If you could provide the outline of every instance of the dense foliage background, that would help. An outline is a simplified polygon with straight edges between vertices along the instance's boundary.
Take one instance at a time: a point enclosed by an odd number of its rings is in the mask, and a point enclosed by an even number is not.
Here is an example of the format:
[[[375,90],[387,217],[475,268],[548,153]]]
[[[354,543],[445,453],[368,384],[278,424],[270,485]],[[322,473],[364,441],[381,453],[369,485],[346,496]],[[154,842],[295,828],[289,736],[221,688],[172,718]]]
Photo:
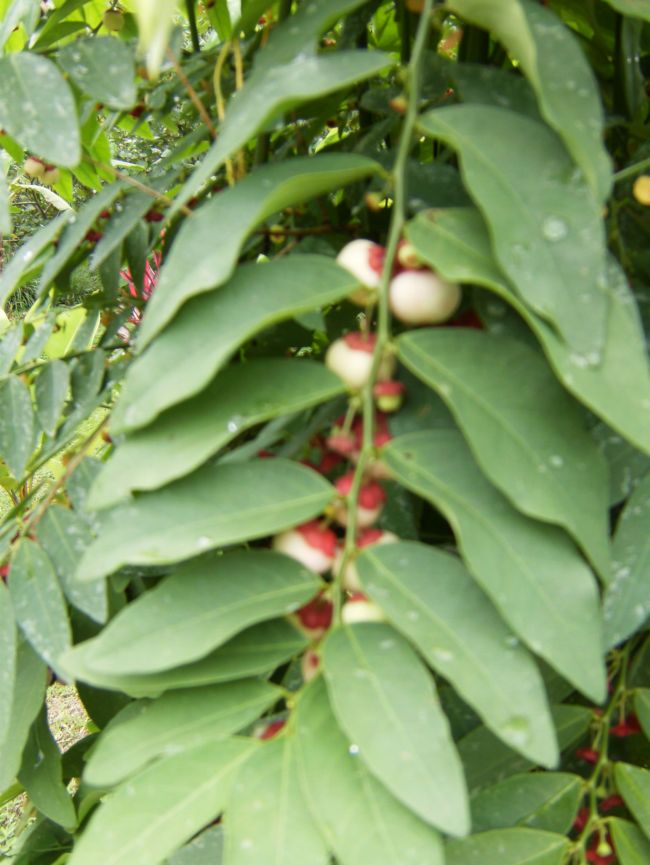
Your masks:
[[[650,126],[650,0],[216,0],[124,0],[0,0],[0,304],[0,448],[4,514],[0,535],[0,805],[26,792],[31,816],[7,857],[16,865],[328,865],[648,865],[650,861],[650,390],[646,335],[650,314]],[[43,700],[53,678],[74,683],[92,722],[88,735],[62,755],[52,737]],[[405,271],[462,294],[436,325],[415,326],[394,299],[396,273]],[[337,255],[351,240],[373,241],[368,290]],[[351,388],[342,380],[353,367],[364,374]]]

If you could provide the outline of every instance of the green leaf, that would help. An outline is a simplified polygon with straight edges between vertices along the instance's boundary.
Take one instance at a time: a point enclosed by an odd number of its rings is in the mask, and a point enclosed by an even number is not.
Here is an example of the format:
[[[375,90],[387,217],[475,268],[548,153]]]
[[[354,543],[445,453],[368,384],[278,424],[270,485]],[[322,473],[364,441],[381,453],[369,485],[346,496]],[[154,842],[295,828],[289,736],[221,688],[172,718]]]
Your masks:
[[[491,32],[517,61],[535,90],[541,112],[547,122],[563,140],[577,165],[581,168],[595,195],[603,201],[608,197],[612,181],[610,160],[603,142],[603,112],[598,86],[591,68],[576,37],[555,13],[529,0],[516,0],[507,4],[482,2],[478,0],[451,0],[450,7],[466,20]]]
[[[44,700],[48,675],[47,667],[33,650],[28,642],[19,635],[16,658],[16,670],[10,721],[7,734],[0,742],[0,792],[5,790],[13,783],[21,764],[22,753],[30,731],[30,727]]]
[[[298,758],[303,790],[312,814],[328,846],[342,865],[394,865],[398,862],[402,865],[443,865],[444,857],[439,834],[401,804],[367,771],[359,757],[358,750],[340,731],[329,704],[323,679],[319,677],[301,692],[296,714]]]
[[[625,820],[613,816],[608,822],[618,860],[621,865],[646,865],[650,860],[650,843],[641,830],[635,825]]]
[[[23,754],[22,763],[18,777],[34,806],[49,819],[71,831],[77,826],[77,819],[74,805],[63,781],[61,754],[48,725],[46,709],[44,705],[39,716],[32,726]]]
[[[109,36],[105,37],[94,37],[76,39],[60,50],[57,56],[58,63],[78,88],[93,99],[99,101],[109,108],[120,109],[127,109],[133,106],[137,98],[135,83],[135,65],[132,51],[126,43]]]
[[[489,227],[496,259],[527,304],[555,327],[583,363],[598,365],[601,361],[607,319],[608,299],[605,290],[605,243],[600,207],[582,178],[578,176],[562,144],[552,131],[537,121],[501,108],[475,105],[459,105],[431,111],[420,117],[420,129],[431,136],[442,139],[459,152],[463,177],[470,193],[483,213]]]
[[[220,824],[202,832],[189,843],[176,852],[169,860],[169,865],[222,865],[223,839],[223,828]]]
[[[590,366],[578,360],[568,347],[547,324],[531,312],[515,295],[494,260],[486,227],[478,212],[466,209],[422,213],[407,225],[407,236],[422,257],[448,279],[481,285],[496,293],[517,310],[534,332],[558,378],[566,389],[642,450],[650,454],[650,383],[644,338],[633,296],[620,267],[610,258],[607,290],[609,310],[605,345],[600,366]]]
[[[0,50],[4,47],[11,34],[20,23],[22,19],[26,18],[29,14],[33,12],[33,4],[32,0],[14,0],[9,5],[6,1],[3,5],[3,12],[2,21],[0,24]]]
[[[623,503],[630,495],[642,479],[650,470],[650,457],[637,449],[632,444],[612,430],[610,426],[599,420],[595,425],[591,426],[590,432],[607,462],[610,480],[610,507]]]
[[[333,497],[333,487],[314,471],[293,461],[282,459],[261,460],[206,467],[158,491],[144,493],[132,501],[107,512],[98,537],[83,556],[77,574],[82,581],[96,579],[109,575],[125,564],[155,565],[178,561],[211,549],[269,535],[301,523],[320,514]]]
[[[106,586],[104,582],[98,581],[88,584],[79,583],[74,577],[80,558],[92,541],[92,534],[86,521],[76,512],[57,504],[50,504],[37,526],[37,537],[52,563],[65,595],[71,604],[97,622],[105,623],[108,613],[108,606]]]
[[[181,409],[166,412],[151,425],[127,437],[116,449],[93,488],[92,502],[95,507],[106,507],[127,496],[130,491],[157,488],[195,469],[243,431],[263,421],[311,407],[340,395],[344,390],[343,382],[320,363],[295,359],[265,358],[229,367],[202,392],[182,405]]]
[[[70,380],[70,372],[67,364],[59,360],[54,360],[47,364],[37,377],[35,386],[36,410],[40,425],[47,434],[51,436],[55,434],[67,396]]]
[[[233,786],[226,811],[224,860],[227,865],[279,865],[296,862],[302,865],[326,865],[330,860],[328,852],[307,808],[300,785],[293,737],[283,736],[254,751],[239,772]]]
[[[79,128],[74,97],[68,84],[54,63],[42,56],[27,52],[11,54],[0,59],[0,126],[27,149],[48,161],[67,167],[74,167],[80,160],[81,154]]]
[[[363,762],[395,797],[420,817],[443,831],[458,835],[466,834],[470,828],[468,802],[461,765],[452,741],[447,720],[440,707],[432,678],[406,640],[387,624],[366,623],[351,627],[345,626],[331,631],[323,646],[323,668],[334,713],[347,737],[356,744]]]
[[[638,716],[644,732],[647,739],[650,740],[650,689],[643,688],[636,691],[634,701],[635,709]]]
[[[8,188],[7,179],[5,175],[5,164],[4,160],[0,160],[0,233],[8,235],[12,232],[12,221],[10,207],[9,186]]]
[[[108,674],[90,670],[83,665],[88,648],[92,650],[92,642],[76,646],[74,652],[67,655],[65,661],[66,671],[72,676],[102,688],[120,690],[134,697],[156,697],[166,690],[199,687],[219,682],[226,682],[269,673],[301,652],[307,644],[307,638],[285,620],[276,619],[250,627],[198,661],[148,675],[118,673]]]
[[[611,648],[641,628],[650,614],[649,570],[650,564],[650,537],[648,533],[648,515],[650,508],[650,475],[646,475],[633,492],[618,520],[612,551],[613,561],[613,578],[607,589],[603,602],[603,615],[606,646]]]
[[[157,865],[210,821],[214,820],[224,808],[233,777],[257,743],[251,741],[232,739],[202,745],[156,763],[122,785],[108,798],[104,800],[79,838],[68,861],[70,865]]]
[[[34,413],[30,393],[26,384],[16,376],[12,376],[0,382],[0,455],[6,463],[12,474],[17,480],[21,480],[34,445]]]
[[[92,649],[86,648],[83,662],[91,669],[114,674],[156,672],[201,658],[249,625],[294,611],[315,595],[320,583],[314,574],[286,556],[268,551],[244,551],[207,559],[190,564],[123,609],[92,642]]]
[[[90,756],[83,774],[84,783],[94,787],[109,788],[137,772],[157,758],[171,755],[205,743],[224,739],[253,722],[280,698],[280,692],[262,680],[250,679],[231,683],[166,693],[153,702],[142,702],[130,704],[117,714],[102,734]]]
[[[10,596],[4,582],[0,580],[0,657],[3,661],[0,665],[0,743],[2,743],[9,730],[14,696],[14,689],[16,670],[17,640],[16,626]]]
[[[439,549],[412,542],[369,546],[355,562],[363,587],[385,611],[388,617],[403,634],[414,643],[432,667],[448,681],[502,740],[534,761],[549,766],[556,764],[558,751],[542,678],[534,661],[504,623],[490,602],[470,576],[459,559]]]
[[[585,429],[582,412],[563,391],[542,357],[526,345],[515,340],[470,329],[427,329],[406,332],[398,341],[398,356],[405,365],[443,398],[459,424],[477,461],[489,479],[525,514],[564,527],[582,547],[605,579],[609,578],[608,476],[605,462],[592,438]]]
[[[71,644],[71,632],[64,598],[51,562],[37,543],[23,538],[12,561],[9,576],[9,588],[17,623],[34,648],[48,665],[60,674],[59,657]]]
[[[200,392],[213,378],[239,346],[257,331],[297,314],[336,302],[351,292],[358,284],[355,278],[324,256],[297,255],[267,263],[242,265],[228,284],[220,290],[191,300],[143,355],[135,360],[129,369],[120,398],[111,418],[111,432],[117,432],[145,426],[165,409]]]
[[[453,430],[435,430],[408,434],[394,439],[383,449],[382,458],[397,479],[440,509],[452,526],[464,559],[470,571],[520,638],[583,692],[598,701],[604,697],[606,685],[602,654],[602,638],[599,617],[599,599],[594,577],[567,536],[559,529],[536,522],[518,513],[484,477],[459,433]]]
[[[324,194],[376,174],[379,167],[375,161],[355,154],[324,154],[314,157],[300,157],[260,168],[249,175],[235,186],[216,195],[184,221],[164,266],[156,290],[148,304],[140,329],[138,344],[140,351],[164,328],[189,298],[223,284],[233,273],[245,239],[259,223],[286,207]],[[220,243],[215,246],[214,237],[219,237]],[[225,140],[223,131],[218,141]]]
[[[452,841],[446,845],[446,865],[563,865],[570,841],[566,838],[553,833],[524,828],[496,830],[475,835],[469,838]]]
[[[458,743],[458,750],[463,762],[468,786],[471,792],[490,786],[515,774],[533,768],[535,764],[524,758],[510,749],[498,739],[486,727],[480,726],[462,738]],[[585,707],[570,705],[552,706],[552,712],[560,747],[563,751],[572,746],[586,733],[593,718],[591,710]]]
[[[617,787],[631,813],[645,833],[650,839],[650,770],[619,762],[614,766],[614,774]]]
[[[476,794],[471,801],[472,824],[474,833],[495,829],[522,826],[565,834],[570,830],[583,794],[583,779],[575,775],[559,772],[518,774]]]
[[[624,15],[635,17],[650,21],[650,0],[605,0],[612,8]]]

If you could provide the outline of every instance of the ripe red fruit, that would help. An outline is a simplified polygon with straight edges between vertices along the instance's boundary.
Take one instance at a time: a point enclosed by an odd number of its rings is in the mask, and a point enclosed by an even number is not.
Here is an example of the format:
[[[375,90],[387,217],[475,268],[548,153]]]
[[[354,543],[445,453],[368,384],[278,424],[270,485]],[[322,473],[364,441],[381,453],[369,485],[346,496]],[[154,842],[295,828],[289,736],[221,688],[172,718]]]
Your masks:
[[[365,528],[370,526],[378,519],[386,499],[386,494],[382,486],[375,479],[361,483],[357,500],[357,524],[359,528]],[[340,496],[347,497],[351,490],[355,472],[350,470],[336,481],[335,486]],[[348,521],[348,509],[345,503],[341,502],[334,505],[334,512],[335,518],[340,525],[346,526]]]
[[[630,714],[616,725],[612,726],[609,731],[612,736],[619,738],[627,737],[641,732],[641,726],[638,719],[635,714]]]
[[[443,322],[450,318],[458,307],[461,300],[461,290],[457,284],[447,282],[429,270],[404,270],[392,279],[389,288],[389,304],[392,312],[402,323],[414,325],[435,324]]]
[[[312,680],[317,675],[320,664],[320,658],[316,652],[312,649],[307,649],[301,660],[301,670],[303,679],[306,683]]]
[[[606,813],[616,808],[624,806],[624,801],[621,796],[613,794],[599,802],[599,811],[602,813]]]
[[[334,532],[328,527],[317,520],[313,520],[274,536],[272,543],[272,548],[293,558],[311,570],[317,573],[323,573],[331,567],[336,552],[337,538]]]
[[[575,751],[577,757],[584,761],[588,763],[593,764],[597,763],[600,755],[596,750],[589,748],[580,748]]]
[[[357,591],[351,595],[343,606],[341,613],[342,622],[349,625],[364,622],[377,622],[384,621],[385,617],[381,609],[364,594]]]
[[[390,413],[398,411],[402,404],[405,387],[402,382],[393,380],[378,382],[373,389],[373,394],[377,408],[383,412]]]
[[[296,613],[298,619],[303,628],[309,632],[313,637],[321,634],[330,627],[333,615],[333,605],[331,601],[319,594],[317,597],[299,609]]]
[[[336,258],[337,263],[352,274],[359,281],[363,287],[354,291],[348,296],[348,300],[357,305],[364,306],[374,302],[376,298],[376,290],[380,284],[385,252],[384,247],[366,239],[355,239],[342,248]]]
[[[390,531],[385,531],[378,528],[366,528],[359,533],[356,539],[356,546],[359,551],[371,545],[380,544],[393,543],[399,541],[399,537]],[[348,592],[357,593],[364,591],[361,583],[354,559],[352,559],[346,564],[345,569],[342,575],[342,585]],[[334,573],[338,573],[342,564],[343,556],[343,549],[341,546],[337,552],[333,568]]]
[[[581,807],[572,825],[572,829],[577,832],[581,832],[586,826],[590,816],[590,811],[588,807]]]
[[[151,223],[160,222],[164,220],[164,214],[159,211],[155,209],[150,209],[145,215],[144,220]]]
[[[102,237],[102,233],[91,229],[86,233],[85,238],[89,243],[94,244],[98,242]]]
[[[269,740],[275,737],[278,733],[286,724],[286,720],[282,719],[278,719],[255,731],[255,737],[264,740]]]
[[[324,360],[328,368],[342,379],[345,384],[352,390],[358,390],[364,387],[369,381],[373,364],[373,354],[376,344],[376,335],[359,332],[352,332],[330,344]],[[385,356],[380,363],[377,375],[378,380],[389,379],[394,371],[395,363],[393,356]]]

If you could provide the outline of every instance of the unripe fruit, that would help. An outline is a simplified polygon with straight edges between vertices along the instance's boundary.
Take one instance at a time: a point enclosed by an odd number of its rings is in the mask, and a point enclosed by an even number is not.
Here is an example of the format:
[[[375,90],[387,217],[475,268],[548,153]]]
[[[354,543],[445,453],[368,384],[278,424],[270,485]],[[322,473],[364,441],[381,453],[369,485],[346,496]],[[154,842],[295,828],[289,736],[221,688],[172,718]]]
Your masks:
[[[310,636],[315,637],[321,636],[330,626],[333,618],[333,605],[331,601],[319,594],[317,597],[299,609],[296,613],[299,622],[303,629],[308,632]]]
[[[107,9],[103,15],[103,26],[109,31],[114,32],[118,32],[122,30],[125,23],[123,13],[116,9]]]
[[[348,297],[349,301],[360,306],[366,306],[376,300],[376,290],[380,284],[385,254],[385,248],[367,239],[355,239],[341,249],[336,259],[337,263],[343,268],[349,271],[364,287],[354,291]]]
[[[370,379],[373,362],[373,354],[376,343],[376,336],[372,334],[364,334],[360,332],[352,332],[332,343],[328,349],[325,358],[326,366],[343,380],[348,387],[353,390],[358,390],[364,387]],[[394,357],[386,355],[381,361],[377,375],[378,380],[390,379],[395,367]]]
[[[318,521],[314,520],[277,535],[273,538],[272,545],[273,549],[293,558],[309,569],[318,573],[324,573],[331,567],[336,552],[337,538],[333,531]]]
[[[372,525],[380,516],[387,494],[378,482],[371,480],[361,484],[357,500],[357,507],[356,514],[358,528],[366,528]],[[350,471],[339,478],[336,482],[335,486],[340,496],[344,497],[348,496],[352,487],[355,471]],[[338,502],[333,505],[333,516],[340,525],[346,526],[348,522],[348,510],[346,502]]]
[[[409,270],[416,270],[426,268],[423,262],[419,257],[415,248],[409,241],[403,239],[399,242],[397,250],[397,259],[402,268]]]
[[[55,166],[46,166],[44,172],[41,176],[41,180],[44,185],[52,186],[59,182],[60,178],[60,170]]]
[[[380,608],[363,593],[353,593],[342,607],[341,616],[342,623],[349,625],[364,622],[380,622],[385,621],[385,616]]]
[[[378,382],[373,389],[373,395],[375,399],[375,405],[381,411],[387,413],[397,412],[402,405],[405,388],[402,382],[392,380],[388,381]]]
[[[447,282],[429,270],[422,271],[406,270],[394,277],[389,285],[389,303],[391,311],[403,323],[412,325],[435,324],[443,322],[450,318],[458,307],[461,300],[461,290],[457,284]]]
[[[377,528],[369,528],[361,531],[357,538],[356,544],[358,551],[374,544],[382,545],[399,541],[398,536],[391,532],[382,530]],[[341,577],[343,587],[348,591],[354,593],[358,593],[364,591],[359,576],[354,559],[349,560]],[[335,574],[339,571],[343,558],[343,548],[339,548],[333,568]]]
[[[317,653],[312,649],[307,649],[301,660],[301,670],[304,682],[306,683],[312,680],[318,673],[320,663],[320,659]]]
[[[28,176],[34,178],[38,178],[42,177],[46,169],[45,163],[35,157],[28,157],[23,164],[23,172]]]

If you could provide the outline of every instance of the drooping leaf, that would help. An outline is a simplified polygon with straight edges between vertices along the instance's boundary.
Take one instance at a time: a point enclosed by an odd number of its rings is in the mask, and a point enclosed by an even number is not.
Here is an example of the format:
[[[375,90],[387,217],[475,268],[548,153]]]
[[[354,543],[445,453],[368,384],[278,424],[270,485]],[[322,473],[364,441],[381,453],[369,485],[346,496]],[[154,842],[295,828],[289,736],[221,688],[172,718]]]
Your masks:
[[[411,371],[433,388],[445,401],[462,429],[478,463],[489,478],[524,514],[565,527],[584,550],[605,579],[609,578],[608,480],[605,462],[584,426],[583,416],[572,400],[566,396],[542,357],[521,342],[471,329],[432,328],[407,332],[398,339],[398,356]]]
[[[614,817],[609,819],[608,823],[612,836],[617,857],[620,865],[646,865],[650,860],[650,842],[639,827],[628,821]],[[650,21],[650,8],[648,14]]]
[[[0,126],[27,149],[48,161],[67,167],[73,167],[79,162],[81,154],[78,122],[74,98],[69,86],[55,64],[50,60],[38,54],[25,51],[8,55],[0,59]]]
[[[19,377],[12,376],[0,382],[0,455],[9,468],[12,474],[17,480],[21,480],[34,445],[34,412],[28,387]]]
[[[478,793],[471,800],[472,825],[474,832],[482,832],[494,829],[522,826],[565,834],[570,830],[583,794],[582,779],[578,776],[561,772],[539,772],[516,775]]]
[[[491,32],[517,60],[535,90],[540,110],[546,121],[560,136],[598,198],[603,201],[608,197],[611,185],[611,165],[603,140],[603,113],[597,81],[578,41],[572,32],[554,12],[528,0],[518,0],[508,3],[484,3],[479,0],[452,0],[450,7],[465,19]]]
[[[10,595],[2,580],[0,583],[0,657],[3,661],[0,665],[0,744],[4,741],[9,729],[13,704],[16,669],[17,641],[16,627]]]
[[[648,533],[648,515],[650,511],[650,475],[646,475],[630,497],[618,521],[612,550],[613,564],[613,577],[603,600],[603,617],[606,646],[611,647],[619,643],[642,627],[650,614],[650,537]]]
[[[621,762],[617,762],[614,768],[614,775],[617,787],[627,806],[648,838],[650,838],[650,770]]]
[[[87,762],[83,777],[84,783],[101,788],[109,788],[139,771],[151,761],[206,743],[224,739],[254,721],[280,697],[277,689],[261,680],[250,679],[231,683],[169,692],[154,701],[130,704],[118,714],[104,731]]]
[[[382,457],[398,480],[439,507],[451,524],[468,568],[521,639],[582,691],[597,700],[604,698],[605,682],[596,584],[593,576],[566,535],[559,529],[536,522],[518,513],[484,477],[459,433],[451,429],[411,433],[394,439],[383,449]]]
[[[334,629],[323,644],[323,667],[333,711],[347,738],[358,746],[361,760],[395,797],[420,817],[445,832],[461,836],[469,831],[469,808],[461,765],[451,739],[448,723],[441,710],[432,680],[425,667],[403,637],[387,624],[366,623]]]
[[[76,843],[68,865],[87,865],[100,862],[104,865],[157,865],[209,822],[217,818],[226,803],[234,775],[256,745],[253,740],[232,739],[203,745],[159,761],[122,785],[100,805]]]
[[[372,160],[355,154],[324,154],[314,157],[300,157],[260,168],[249,175],[235,186],[216,195],[206,204],[185,219],[162,270],[160,280],[150,301],[140,329],[138,344],[140,351],[165,327],[185,302],[192,297],[222,284],[232,275],[245,239],[258,224],[274,213],[286,207],[326,193],[371,176],[377,172],[378,164]],[[214,244],[215,236],[219,237],[219,244]]]
[[[295,719],[298,749],[298,760],[303,790],[312,814],[328,846],[342,865],[359,865],[368,861],[376,865],[394,865],[398,862],[408,865],[441,865],[445,861],[439,834],[397,801],[367,770],[360,759],[357,746],[341,733],[328,701],[324,681],[319,677],[301,693]]]
[[[300,653],[307,645],[307,638],[300,632],[283,619],[274,619],[248,628],[199,660],[151,674],[103,673],[88,669],[85,665],[86,645],[92,650],[91,644],[81,644],[65,657],[66,670],[70,676],[101,688],[116,689],[137,698],[144,697],[155,697],[168,690],[200,687],[220,682],[227,682],[268,673]]]
[[[70,378],[68,365],[61,360],[54,360],[47,364],[40,373],[35,383],[36,410],[40,425],[47,434],[51,436],[55,434],[68,393]]]
[[[432,667],[456,688],[459,693],[475,710],[493,732],[509,745],[535,761],[550,766],[555,764],[558,755],[553,726],[541,677],[534,661],[508,628],[457,558],[436,548],[413,542],[369,546],[355,562],[364,589],[385,610],[388,617],[403,634],[414,643]]]
[[[125,564],[163,564],[178,561],[211,549],[269,535],[301,523],[321,513],[333,496],[333,487],[313,470],[286,459],[261,460],[206,467],[158,491],[144,493],[133,501],[112,509],[103,520],[99,536],[83,555],[77,574],[81,580],[97,579],[112,573]]]
[[[94,620],[101,623],[105,622],[108,614],[108,606],[106,586],[104,582],[100,581],[85,584],[78,581],[74,577],[80,558],[92,541],[92,534],[88,523],[76,512],[57,504],[51,504],[47,509],[37,527],[37,537],[52,563],[65,595],[71,604]]]
[[[231,281],[220,290],[191,300],[143,355],[131,365],[118,403],[111,419],[111,431],[116,432],[144,427],[165,409],[202,391],[242,342],[258,331],[282,320],[340,300],[352,291],[357,284],[356,279],[325,256],[297,255],[264,264],[247,264],[240,267]]]
[[[569,842],[566,837],[553,833],[525,828],[500,829],[478,834],[466,839],[455,840],[447,844],[445,853],[447,865],[560,865],[564,862]]]
[[[106,507],[127,496],[130,491],[157,488],[195,469],[240,433],[259,423],[280,415],[289,414],[336,397],[345,390],[342,381],[321,364],[293,359],[265,358],[229,367],[204,390],[177,410],[168,411],[147,427],[128,436],[115,451],[93,488],[92,501],[95,507]]]
[[[330,860],[326,846],[307,808],[298,775],[294,737],[284,736],[254,751],[239,772],[233,786],[227,807],[224,852],[224,865],[282,865],[289,862],[299,862],[303,865],[326,865]]]
[[[650,689],[646,688],[640,688],[635,694],[634,703],[635,709],[646,737],[650,740]]]
[[[65,602],[52,563],[37,543],[26,538],[21,543],[12,561],[9,576],[9,588],[17,623],[29,641],[46,663],[56,671],[60,671],[59,658],[71,644],[71,632]]]
[[[269,551],[246,551],[233,553],[192,563],[164,580],[155,588],[124,608],[85,649],[82,662],[91,670],[115,674],[156,672],[201,658],[250,625],[293,611],[314,596],[319,586],[316,576],[289,557]]]
[[[490,229],[495,257],[525,302],[559,332],[582,362],[597,365],[601,363],[608,309],[608,298],[605,288],[605,247],[602,221],[598,203],[581,176],[577,176],[573,165],[561,142],[551,130],[534,120],[497,107],[473,105],[458,105],[428,112],[420,118],[420,130],[448,143],[460,153],[462,173],[469,191],[481,210]]]
[[[650,382],[644,338],[634,300],[621,269],[610,258],[607,290],[609,309],[605,347],[600,366],[591,366],[582,362],[544,321],[532,313],[513,292],[494,260],[486,227],[478,212],[466,208],[420,214],[407,227],[407,235],[421,256],[448,279],[481,285],[496,293],[517,310],[534,332],[558,378],[566,389],[646,453],[650,453]]]
[[[132,51],[126,43],[108,36],[94,36],[74,40],[58,52],[58,63],[81,91],[110,108],[119,109],[127,109],[133,107],[137,97],[135,83],[135,65]]]

